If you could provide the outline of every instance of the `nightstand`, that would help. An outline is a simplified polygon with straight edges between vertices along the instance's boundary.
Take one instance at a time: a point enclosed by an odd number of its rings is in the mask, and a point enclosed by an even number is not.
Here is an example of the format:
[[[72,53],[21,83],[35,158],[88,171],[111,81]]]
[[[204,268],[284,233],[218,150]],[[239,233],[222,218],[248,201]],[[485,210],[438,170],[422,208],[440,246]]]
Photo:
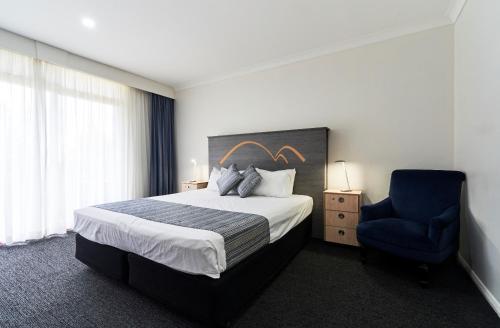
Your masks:
[[[183,192],[193,190],[202,189],[207,187],[208,183],[207,181],[184,181],[186,182],[182,182],[182,187],[181,191]]]
[[[356,227],[359,221],[360,208],[362,200],[362,191],[355,191],[345,192],[338,190],[326,190],[324,193],[324,240],[326,241],[349,245],[355,246],[359,246],[356,235]]]

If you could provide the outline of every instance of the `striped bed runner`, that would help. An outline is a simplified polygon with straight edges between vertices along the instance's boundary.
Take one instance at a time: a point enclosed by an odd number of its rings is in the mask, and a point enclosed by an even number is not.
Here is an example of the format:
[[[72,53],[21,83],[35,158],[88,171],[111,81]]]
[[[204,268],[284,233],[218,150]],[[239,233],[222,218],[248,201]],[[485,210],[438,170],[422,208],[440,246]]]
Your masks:
[[[269,222],[265,217],[254,214],[226,211],[193,206],[189,205],[167,202],[145,198],[141,199],[111,203],[95,206],[95,207],[111,211],[130,215],[147,220],[184,227],[212,231],[221,235],[224,239],[226,255],[226,269],[230,268],[269,243],[270,239],[270,233]]]

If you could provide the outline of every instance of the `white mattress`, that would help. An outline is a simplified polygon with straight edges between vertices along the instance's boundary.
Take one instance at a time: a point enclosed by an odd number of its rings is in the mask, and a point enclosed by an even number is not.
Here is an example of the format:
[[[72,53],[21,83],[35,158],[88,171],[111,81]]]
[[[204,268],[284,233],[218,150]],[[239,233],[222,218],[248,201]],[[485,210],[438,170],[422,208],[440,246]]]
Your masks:
[[[75,210],[75,225],[74,230],[87,239],[99,243],[116,247],[122,250],[137,254],[180,271],[188,273],[205,275],[215,278],[219,278],[221,273],[226,269],[226,259],[223,237],[215,232],[166,224],[147,220],[129,215],[92,207]],[[280,198],[257,196],[242,198],[236,195],[232,196],[219,196],[219,192],[203,189],[151,198],[158,200],[229,211],[257,214],[268,219],[270,228],[270,242],[272,243],[279,239],[308,216],[312,212],[313,200],[310,196],[294,195],[288,198]]]

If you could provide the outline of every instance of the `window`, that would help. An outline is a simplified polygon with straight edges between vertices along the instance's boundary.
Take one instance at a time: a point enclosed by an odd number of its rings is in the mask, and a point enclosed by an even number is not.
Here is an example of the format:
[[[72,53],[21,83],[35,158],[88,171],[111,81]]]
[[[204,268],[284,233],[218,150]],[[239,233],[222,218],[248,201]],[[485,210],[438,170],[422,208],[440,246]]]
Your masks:
[[[146,196],[148,184],[150,94],[110,81],[77,71],[57,66],[31,58],[0,49],[0,242],[9,244],[65,232],[73,226],[73,210],[84,206]]]

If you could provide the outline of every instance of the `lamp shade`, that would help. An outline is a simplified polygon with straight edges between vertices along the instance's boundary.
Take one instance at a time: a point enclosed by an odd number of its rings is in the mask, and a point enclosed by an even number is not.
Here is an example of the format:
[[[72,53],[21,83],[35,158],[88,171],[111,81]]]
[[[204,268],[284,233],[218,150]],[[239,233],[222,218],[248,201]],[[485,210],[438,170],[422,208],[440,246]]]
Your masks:
[[[346,181],[347,189],[342,190],[340,191],[348,192],[352,191],[350,185],[347,170],[346,165],[346,161],[344,160],[336,160],[335,163],[342,163],[344,169],[345,177]]]

